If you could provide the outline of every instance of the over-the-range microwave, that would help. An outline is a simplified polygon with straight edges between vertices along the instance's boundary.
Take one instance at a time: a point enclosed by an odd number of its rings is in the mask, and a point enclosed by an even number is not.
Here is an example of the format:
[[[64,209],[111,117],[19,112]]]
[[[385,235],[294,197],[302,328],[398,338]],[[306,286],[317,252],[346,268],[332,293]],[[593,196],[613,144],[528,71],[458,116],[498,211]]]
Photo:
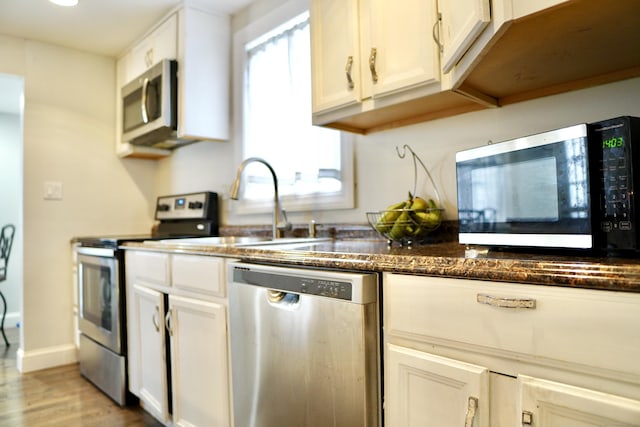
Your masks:
[[[632,252],[640,251],[640,237],[639,226],[640,204],[633,191],[640,186],[640,118],[625,116],[594,123],[585,123],[525,137],[458,152],[456,158],[459,230],[459,243],[488,246],[555,248]]]
[[[172,148],[192,142],[192,140],[181,139],[177,137],[177,85],[177,61],[164,59],[124,86],[121,91],[122,115],[122,142],[159,148]]]

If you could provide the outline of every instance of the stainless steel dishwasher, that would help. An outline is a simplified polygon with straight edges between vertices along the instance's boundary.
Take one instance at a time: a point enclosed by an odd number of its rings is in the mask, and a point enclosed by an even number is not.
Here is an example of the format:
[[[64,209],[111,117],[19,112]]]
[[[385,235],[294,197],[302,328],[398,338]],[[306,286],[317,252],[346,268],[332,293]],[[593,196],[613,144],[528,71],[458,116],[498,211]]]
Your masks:
[[[378,278],[376,274],[367,274],[238,263],[230,263],[229,277],[230,332],[232,367],[233,407],[235,427],[376,427],[381,425],[381,392],[379,334]]]

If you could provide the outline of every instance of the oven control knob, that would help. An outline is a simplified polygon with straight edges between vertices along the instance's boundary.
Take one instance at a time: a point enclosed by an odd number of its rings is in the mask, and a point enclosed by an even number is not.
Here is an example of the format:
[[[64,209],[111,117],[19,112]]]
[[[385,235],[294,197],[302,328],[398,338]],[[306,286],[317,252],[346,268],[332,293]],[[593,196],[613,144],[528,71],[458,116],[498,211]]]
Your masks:
[[[166,212],[170,210],[170,205],[166,204],[159,204],[157,207],[157,211],[160,212]]]
[[[203,203],[199,201],[194,201],[196,202],[190,202],[188,207],[190,208],[188,209],[202,209],[203,207]]]

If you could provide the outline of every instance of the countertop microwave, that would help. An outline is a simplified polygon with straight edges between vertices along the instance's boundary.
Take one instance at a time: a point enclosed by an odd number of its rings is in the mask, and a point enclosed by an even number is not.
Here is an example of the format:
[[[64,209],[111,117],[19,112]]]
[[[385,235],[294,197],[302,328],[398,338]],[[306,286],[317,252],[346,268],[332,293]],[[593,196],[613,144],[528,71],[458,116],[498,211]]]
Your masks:
[[[192,142],[192,140],[181,139],[177,137],[178,98],[177,61],[165,59],[153,66],[123,87],[121,92],[122,112],[122,142],[127,142],[132,144],[162,148],[172,148]]]
[[[625,116],[594,123],[586,123],[459,152],[456,155],[459,231],[459,243],[491,246],[559,248],[628,252],[640,250],[640,236],[638,219],[640,205],[633,191],[640,186],[640,118]]]

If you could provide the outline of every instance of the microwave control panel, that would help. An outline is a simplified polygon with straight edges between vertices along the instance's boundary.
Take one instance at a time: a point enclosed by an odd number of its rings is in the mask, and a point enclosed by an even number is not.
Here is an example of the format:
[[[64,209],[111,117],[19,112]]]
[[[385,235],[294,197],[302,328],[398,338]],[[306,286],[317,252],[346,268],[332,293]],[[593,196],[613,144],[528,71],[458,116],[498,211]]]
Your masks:
[[[640,150],[640,118],[628,117],[620,117],[591,125],[590,147],[599,157],[597,163],[599,167],[598,175],[600,194],[600,213],[599,217],[602,246],[607,249],[640,249],[637,214],[640,210],[634,197],[634,188],[639,186],[637,182],[640,177],[637,170],[634,177],[634,164],[638,164],[638,158]]]
[[[180,195],[162,196],[157,199],[155,218],[158,220],[166,221],[187,219],[202,220],[212,220],[217,219],[217,208],[218,203],[217,194],[212,192],[200,192]]]

